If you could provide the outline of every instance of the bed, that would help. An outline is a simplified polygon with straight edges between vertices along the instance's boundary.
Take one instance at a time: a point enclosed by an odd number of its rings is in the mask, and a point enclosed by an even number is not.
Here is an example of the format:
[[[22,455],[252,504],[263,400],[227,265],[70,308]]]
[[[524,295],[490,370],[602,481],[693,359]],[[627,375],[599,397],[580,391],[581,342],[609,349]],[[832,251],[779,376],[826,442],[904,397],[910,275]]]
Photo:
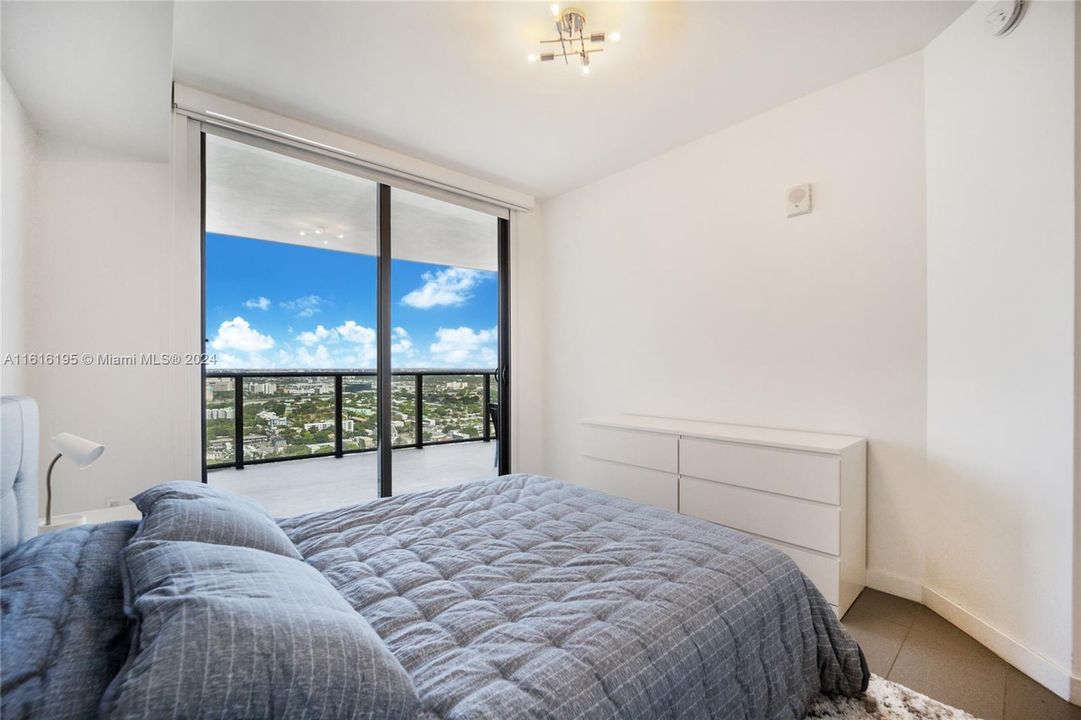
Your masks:
[[[801,718],[819,693],[859,695],[870,678],[861,652],[820,594],[787,557],[761,542],[728,529],[543,477],[514,475],[274,521],[248,500],[194,482],[160,485],[134,498],[144,515],[143,523],[111,523],[62,531],[4,546],[1,710],[4,717],[194,717],[553,718]],[[5,493],[3,502],[27,503],[29,498]]]

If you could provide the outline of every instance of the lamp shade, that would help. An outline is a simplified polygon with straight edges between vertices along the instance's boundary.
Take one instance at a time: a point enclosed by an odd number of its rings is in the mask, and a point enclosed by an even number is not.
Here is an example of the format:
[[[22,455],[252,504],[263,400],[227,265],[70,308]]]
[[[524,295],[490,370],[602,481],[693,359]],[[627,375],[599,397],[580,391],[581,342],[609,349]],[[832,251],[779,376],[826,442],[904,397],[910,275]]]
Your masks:
[[[61,454],[74,462],[79,469],[85,468],[98,459],[104,450],[104,446],[90,440],[65,432],[58,434],[51,439],[52,446]]]

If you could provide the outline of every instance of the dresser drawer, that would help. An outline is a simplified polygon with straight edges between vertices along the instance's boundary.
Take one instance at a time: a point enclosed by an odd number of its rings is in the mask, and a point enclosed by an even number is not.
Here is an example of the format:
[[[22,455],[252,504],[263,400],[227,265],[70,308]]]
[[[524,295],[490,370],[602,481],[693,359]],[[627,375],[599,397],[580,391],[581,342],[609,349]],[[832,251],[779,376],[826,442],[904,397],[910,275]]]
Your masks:
[[[677,473],[678,451],[678,439],[676,435],[638,431],[590,425],[583,425],[583,454],[588,456],[670,473]]]
[[[674,512],[678,510],[678,475],[651,469],[586,457],[585,462],[587,476],[582,483],[590,488],[645,504],[661,507]]]
[[[693,438],[681,438],[679,450],[680,461],[679,468],[682,475],[721,482],[835,505],[840,503],[840,460],[837,456]]]
[[[679,477],[679,512],[768,538],[834,555],[840,555],[840,508],[690,477]]]
[[[823,595],[829,604],[835,607],[839,605],[840,591],[840,559],[833,557],[828,557],[799,548],[761,538],[765,541],[790,557],[804,574],[809,578]]]

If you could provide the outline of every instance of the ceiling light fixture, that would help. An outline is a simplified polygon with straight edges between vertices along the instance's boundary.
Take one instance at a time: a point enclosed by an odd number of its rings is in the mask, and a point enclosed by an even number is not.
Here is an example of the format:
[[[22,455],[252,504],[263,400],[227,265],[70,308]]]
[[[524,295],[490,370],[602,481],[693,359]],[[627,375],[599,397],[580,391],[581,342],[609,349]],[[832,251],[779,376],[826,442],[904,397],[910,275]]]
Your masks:
[[[323,245],[329,245],[329,236],[333,236],[340,240],[345,240],[345,233],[328,229],[326,226],[321,225],[299,230],[300,237],[307,237],[313,235],[323,237]]]
[[[561,10],[559,4],[552,4],[550,8],[559,37],[554,39],[540,40],[541,44],[559,44],[561,52],[545,52],[527,55],[527,62],[531,63],[552,61],[558,58],[564,59],[565,64],[569,64],[569,57],[577,57],[581,65],[581,74],[587,77],[590,73],[590,54],[601,52],[605,49],[591,46],[595,44],[603,44],[607,42],[618,42],[621,38],[621,32],[585,32],[586,15],[584,11],[573,7]]]

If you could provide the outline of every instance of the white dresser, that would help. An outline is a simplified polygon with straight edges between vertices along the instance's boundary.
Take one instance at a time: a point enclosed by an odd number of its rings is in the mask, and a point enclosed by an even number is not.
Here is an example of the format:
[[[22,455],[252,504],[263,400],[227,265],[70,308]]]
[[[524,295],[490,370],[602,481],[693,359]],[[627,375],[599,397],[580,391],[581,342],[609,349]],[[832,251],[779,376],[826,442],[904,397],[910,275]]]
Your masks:
[[[583,449],[587,471],[582,483],[598,490],[712,521],[756,536],[788,554],[842,616],[864,587],[866,562],[866,440],[857,437],[628,415],[583,420]]]

